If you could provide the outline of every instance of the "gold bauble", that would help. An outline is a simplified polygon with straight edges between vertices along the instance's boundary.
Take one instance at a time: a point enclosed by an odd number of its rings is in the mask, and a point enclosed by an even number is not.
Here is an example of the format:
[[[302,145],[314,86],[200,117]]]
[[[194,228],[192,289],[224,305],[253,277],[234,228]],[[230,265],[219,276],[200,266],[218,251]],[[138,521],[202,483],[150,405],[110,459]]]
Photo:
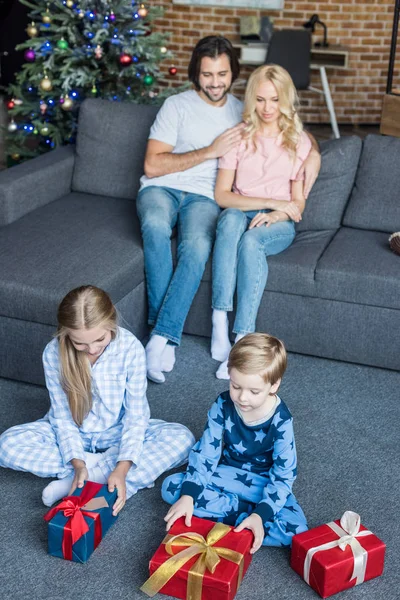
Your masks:
[[[148,11],[144,4],[141,4],[140,7],[137,12],[140,17],[145,18],[147,16],[148,12]]]
[[[12,155],[11,153],[11,158],[14,160],[19,160],[20,156],[21,155],[17,153],[13,153]]]
[[[18,106],[19,106],[23,104],[23,100],[21,99],[15,98],[17,99],[13,99],[15,105]]]
[[[166,54],[168,50],[167,51],[167,47],[163,46],[160,48],[160,52],[163,54]]]
[[[51,91],[52,89],[52,83],[48,76],[46,74],[45,77],[41,80],[40,85],[39,83],[41,89],[44,91]]]
[[[73,106],[73,101],[68,95],[66,96],[65,97],[64,101],[61,105],[62,110],[67,111],[71,110]]]
[[[32,38],[37,36],[38,34],[38,30],[35,23],[33,21],[31,24],[27,26],[26,31],[27,35]]]
[[[49,9],[47,9],[45,14],[43,15],[42,16],[42,22],[46,24],[50,24],[52,21],[51,15]]]
[[[78,17],[82,19],[83,18],[85,14],[83,10],[80,10],[78,14]]]
[[[43,135],[47,135],[49,132],[49,128],[47,126],[43,126],[40,130],[40,134]]]
[[[72,8],[74,4],[73,0],[66,0],[66,5],[68,8]]]

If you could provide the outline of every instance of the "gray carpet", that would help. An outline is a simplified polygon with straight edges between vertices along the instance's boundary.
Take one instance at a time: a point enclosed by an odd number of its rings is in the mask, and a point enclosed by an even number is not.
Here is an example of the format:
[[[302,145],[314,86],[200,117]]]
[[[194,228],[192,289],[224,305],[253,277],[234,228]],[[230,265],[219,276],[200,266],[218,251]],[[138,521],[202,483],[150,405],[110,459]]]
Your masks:
[[[352,600],[394,600],[399,598],[399,527],[398,523],[399,463],[398,437],[400,373],[291,354],[288,369],[280,393],[294,415],[299,464],[299,472],[294,491],[312,527],[339,517],[346,509],[361,513],[363,523],[387,543],[387,551],[384,576],[346,592],[343,597]],[[0,469],[0,597],[4,600],[98,600],[105,598],[133,600],[147,598],[137,589],[146,578],[148,561],[163,536],[163,517],[167,508],[160,497],[160,480],[153,489],[141,491],[127,503],[120,517],[86,565],[67,562],[47,555],[46,548],[47,538],[46,525],[42,518],[45,510],[40,501],[41,490],[46,482],[31,475]],[[199,437],[209,405],[227,385],[214,378],[216,363],[210,359],[208,351],[209,339],[185,336],[178,354],[177,366],[164,385],[149,384],[148,395],[153,417],[183,422]],[[293,599],[300,600],[319,597],[289,567],[289,550],[263,547],[255,556],[237,595],[237,600]],[[42,388],[0,379],[0,428],[40,418],[47,409],[47,392]]]

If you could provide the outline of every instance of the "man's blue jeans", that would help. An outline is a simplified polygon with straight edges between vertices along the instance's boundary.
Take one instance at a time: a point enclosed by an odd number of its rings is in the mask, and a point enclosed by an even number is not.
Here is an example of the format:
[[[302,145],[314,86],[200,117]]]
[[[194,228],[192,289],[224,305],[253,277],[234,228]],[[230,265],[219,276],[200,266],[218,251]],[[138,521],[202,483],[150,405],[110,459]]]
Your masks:
[[[214,200],[204,196],[159,186],[149,186],[140,191],[137,200],[137,210],[140,221],[143,241],[149,308],[148,322],[155,325],[152,334],[158,334],[179,345],[185,320],[201,280],[215,237],[215,233],[220,209]],[[178,229],[177,265],[174,273],[171,249],[171,232],[176,224]]]
[[[213,281],[212,304],[213,308],[225,311],[232,311],[235,288],[237,292],[237,309],[233,332],[243,334],[254,332],[256,325],[256,318],[268,277],[268,265],[266,257],[280,253],[291,244],[295,236],[295,227],[293,221],[278,222],[267,227],[263,225],[249,230],[248,227],[253,217],[260,212],[269,211],[242,211],[237,209],[229,208],[222,212],[218,222],[216,239],[213,257]]]

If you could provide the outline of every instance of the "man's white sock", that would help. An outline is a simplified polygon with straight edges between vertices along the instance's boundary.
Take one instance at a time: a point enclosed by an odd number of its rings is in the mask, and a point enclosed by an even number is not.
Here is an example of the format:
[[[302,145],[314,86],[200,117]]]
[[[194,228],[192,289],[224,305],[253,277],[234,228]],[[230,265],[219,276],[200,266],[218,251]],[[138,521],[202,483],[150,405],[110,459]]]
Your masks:
[[[167,343],[161,358],[161,367],[163,372],[172,372],[176,359],[175,354],[175,346]]]
[[[212,318],[212,328],[211,351],[212,358],[222,362],[228,358],[231,347],[231,344],[229,338],[229,324],[227,312],[222,310],[213,309]]]
[[[228,362],[227,360],[223,362],[222,362],[219,367],[216,373],[216,376],[218,379],[229,380],[230,378],[228,371]]]
[[[146,353],[147,373],[148,378],[157,383],[162,383],[165,381],[165,377],[162,372],[162,356],[168,341],[165,337],[158,335],[153,335],[150,339],[145,349]]]

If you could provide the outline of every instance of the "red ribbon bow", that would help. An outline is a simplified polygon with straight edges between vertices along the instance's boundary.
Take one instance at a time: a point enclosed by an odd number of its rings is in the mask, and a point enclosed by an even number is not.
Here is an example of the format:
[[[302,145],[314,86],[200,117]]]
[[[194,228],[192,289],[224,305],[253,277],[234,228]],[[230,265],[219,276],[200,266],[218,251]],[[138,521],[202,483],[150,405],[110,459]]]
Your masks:
[[[49,521],[59,512],[63,512],[65,517],[69,519],[64,527],[62,546],[63,557],[68,560],[72,560],[72,546],[84,535],[89,531],[89,527],[83,516],[92,518],[95,522],[94,541],[94,550],[98,545],[102,538],[102,530],[100,516],[99,512],[92,512],[84,509],[84,507],[100,490],[103,486],[100,484],[92,482],[86,482],[80,496],[68,496],[64,498],[62,502],[55,507],[49,510],[44,516],[45,521]]]

